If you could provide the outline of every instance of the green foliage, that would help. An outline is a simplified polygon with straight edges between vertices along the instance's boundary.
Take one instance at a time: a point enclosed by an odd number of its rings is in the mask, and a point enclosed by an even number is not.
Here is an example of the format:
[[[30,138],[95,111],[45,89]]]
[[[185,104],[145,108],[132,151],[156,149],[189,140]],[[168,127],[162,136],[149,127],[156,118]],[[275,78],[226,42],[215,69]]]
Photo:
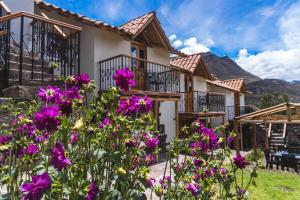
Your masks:
[[[261,96],[261,103],[260,107],[262,108],[266,108],[283,103],[289,102],[289,97],[287,93],[277,94],[270,94],[266,93]]]

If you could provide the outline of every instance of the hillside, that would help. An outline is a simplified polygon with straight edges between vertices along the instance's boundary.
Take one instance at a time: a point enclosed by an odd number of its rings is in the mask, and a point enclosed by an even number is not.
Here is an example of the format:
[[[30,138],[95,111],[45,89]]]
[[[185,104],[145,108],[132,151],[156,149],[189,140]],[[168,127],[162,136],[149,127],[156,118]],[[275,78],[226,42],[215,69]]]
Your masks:
[[[298,82],[288,82],[283,80],[275,79],[266,79],[258,81],[247,84],[247,90],[248,90],[252,92],[254,97],[259,96],[265,93],[274,94],[278,93],[279,94],[286,93],[290,96],[290,101],[295,102],[300,102],[300,83]]]
[[[218,78],[223,80],[228,79],[240,78],[244,78],[246,84],[249,83],[261,80],[260,78],[248,72],[243,69],[236,63],[233,60],[226,56],[224,57],[219,57],[209,52],[207,53],[202,53],[203,62],[204,61],[208,68],[209,72],[217,76]]]

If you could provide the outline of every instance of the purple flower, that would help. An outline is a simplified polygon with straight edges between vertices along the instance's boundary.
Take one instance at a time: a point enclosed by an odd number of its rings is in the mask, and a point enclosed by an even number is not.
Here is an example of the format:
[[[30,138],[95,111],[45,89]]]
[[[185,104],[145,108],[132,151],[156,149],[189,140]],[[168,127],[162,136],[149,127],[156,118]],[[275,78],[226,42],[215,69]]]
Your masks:
[[[102,129],[110,125],[111,123],[111,122],[108,118],[104,118],[102,122],[100,122],[100,126],[98,126]]]
[[[74,133],[71,134],[70,140],[70,144],[74,145],[78,140],[78,134],[74,132]]]
[[[25,150],[24,151],[25,154],[32,156],[35,154],[36,154],[40,151],[39,147],[35,144],[29,144]]]
[[[157,147],[159,143],[159,141],[158,136],[154,136],[153,138],[148,138],[146,141],[146,147],[149,149],[153,149]]]
[[[155,179],[148,176],[146,178],[146,182],[149,188],[153,188],[155,183]]]
[[[190,144],[190,148],[191,148],[193,153],[196,152],[197,149],[199,149],[203,152],[207,152],[205,151],[217,149],[220,145],[219,140],[216,134],[210,129],[205,129],[207,128],[203,129],[202,128],[203,132],[201,132],[201,139],[198,141],[194,142]]]
[[[35,135],[35,131],[36,129],[35,125],[31,122],[27,123],[22,124],[16,128],[16,131],[21,135],[27,136],[30,137]]]
[[[69,99],[81,99],[82,97],[79,93],[79,88],[77,86],[73,86],[73,87],[68,88],[66,92],[65,93],[66,97]]]
[[[136,105],[140,108],[138,108],[140,113],[145,113],[149,112],[152,107],[152,101],[148,96],[144,96],[146,97],[140,98],[138,100],[138,105]]]
[[[188,183],[187,185],[186,183],[186,189],[190,192],[191,192],[193,196],[197,196],[198,192],[198,189],[196,184],[192,183]]]
[[[12,138],[12,136],[10,135],[0,135],[0,144],[3,145],[4,145],[10,142]]]
[[[220,168],[220,172],[222,176],[226,176],[227,175],[227,171],[226,168],[222,167]]]
[[[164,176],[163,178],[159,180],[160,185],[164,188],[162,189],[168,189],[168,188],[171,183],[171,177],[169,176]]]
[[[81,88],[83,84],[87,84],[90,83],[90,79],[88,74],[84,73],[80,74],[75,76],[75,83],[77,87]]]
[[[117,70],[114,76],[114,79],[117,87],[118,87],[122,90],[128,91],[130,87],[132,87],[136,85],[135,81],[133,80],[134,74],[134,73],[127,68],[123,69],[121,69]]]
[[[50,152],[51,158],[51,163],[57,170],[62,171],[62,170],[72,164],[71,163],[71,162],[65,155],[64,149],[62,144],[58,142],[57,142],[54,148],[51,148]]]
[[[52,181],[50,177],[47,172],[43,173],[43,174],[35,176],[32,177],[32,182],[30,183],[25,183],[21,185],[21,190],[24,195],[22,199],[27,200],[38,200],[42,199],[43,193],[49,189],[51,188]]]
[[[137,141],[131,139],[127,139],[125,142],[125,145],[128,147],[132,147],[130,148],[135,147],[138,145]]]
[[[72,101],[63,99],[61,99],[57,102],[59,106],[59,110],[61,111],[61,113],[67,116],[69,116],[73,111],[73,105]]]
[[[203,165],[203,160],[199,159],[194,159],[194,161],[193,161],[195,166],[197,167],[201,167],[202,163]]]
[[[45,130],[49,132],[56,131],[61,123],[59,119],[58,118],[60,115],[59,108],[56,106],[49,106],[51,107],[46,107],[41,110],[41,111],[36,113],[35,116],[35,124],[38,130]]]
[[[42,101],[47,103],[49,102],[54,103],[58,101],[61,97],[62,96],[60,90],[57,86],[52,86],[48,85],[47,88],[40,88],[38,95],[41,100]]]
[[[245,158],[246,157],[244,157],[239,154],[237,154],[236,157],[233,158],[234,161],[233,161],[236,166],[237,167],[241,169],[244,169],[248,163]]]
[[[228,137],[227,138],[227,145],[232,145],[230,144],[234,141],[234,137],[230,136]]]
[[[145,156],[144,155],[144,160],[146,164],[146,165],[150,165],[154,163],[156,159],[155,158],[153,154],[149,154]]]
[[[49,133],[47,132],[42,135],[36,136],[34,139],[34,141],[35,143],[42,142],[46,141],[49,137]]]
[[[95,200],[97,199],[97,195],[99,191],[98,186],[97,188],[97,184],[96,182],[92,182],[89,186],[89,187],[86,199],[89,200]]]

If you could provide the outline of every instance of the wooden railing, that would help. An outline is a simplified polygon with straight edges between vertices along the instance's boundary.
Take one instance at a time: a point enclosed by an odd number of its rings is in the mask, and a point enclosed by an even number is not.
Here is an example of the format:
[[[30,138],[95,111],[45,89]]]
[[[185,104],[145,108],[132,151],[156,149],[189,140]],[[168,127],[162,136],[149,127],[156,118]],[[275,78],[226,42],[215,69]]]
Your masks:
[[[149,61],[144,59],[140,59],[125,55],[120,55],[103,60],[99,62],[100,72],[99,89],[103,91],[115,85],[113,76],[118,69],[123,69],[127,67],[134,72],[136,85],[133,89],[135,90],[150,91],[168,93],[175,93],[179,92],[180,84],[179,78],[180,74],[180,70],[177,68]]]
[[[24,80],[39,80],[37,81],[52,80],[56,77],[72,75],[80,72],[80,33],[83,28],[59,21],[47,18],[37,15],[24,12],[20,12],[0,17],[0,32],[6,33],[0,36],[0,68],[5,69],[6,73],[6,86],[17,84],[22,85]],[[58,29],[63,31],[66,37],[64,37],[57,31]],[[58,67],[54,70],[51,66],[55,64]],[[28,29],[28,24],[31,24],[30,29]],[[12,66],[12,60],[14,65]]]
[[[226,95],[217,93],[207,92],[193,91],[195,92],[181,92],[180,95],[181,96],[179,104],[179,111],[180,113],[199,112],[225,112],[225,96]]]

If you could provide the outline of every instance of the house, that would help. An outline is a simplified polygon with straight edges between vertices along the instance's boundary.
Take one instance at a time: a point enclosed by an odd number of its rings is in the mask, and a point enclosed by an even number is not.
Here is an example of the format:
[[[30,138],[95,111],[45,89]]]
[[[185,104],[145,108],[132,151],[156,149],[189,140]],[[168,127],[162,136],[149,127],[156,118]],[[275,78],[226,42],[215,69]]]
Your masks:
[[[60,76],[66,76],[83,72],[88,73],[96,83],[97,89],[101,92],[115,85],[113,77],[116,70],[128,67],[135,73],[136,86],[129,92],[123,92],[123,96],[132,95],[148,95],[153,101],[153,113],[159,128],[166,138],[166,143],[170,142],[175,135],[179,134],[179,128],[189,123],[199,117],[209,122],[213,127],[227,121],[228,117],[227,111],[229,106],[234,106],[237,110],[243,103],[244,84],[242,80],[236,81],[217,81],[209,72],[200,54],[186,55],[175,50],[171,45],[157,17],[155,12],[150,12],[129,21],[117,27],[64,9],[40,0],[4,0],[0,5],[0,40],[1,44],[0,53],[0,69],[4,82],[0,84],[0,89],[4,89],[3,94],[7,96],[15,96],[20,94],[27,93],[27,88],[36,85],[46,84],[56,79]],[[178,57],[170,59],[175,53]]]

